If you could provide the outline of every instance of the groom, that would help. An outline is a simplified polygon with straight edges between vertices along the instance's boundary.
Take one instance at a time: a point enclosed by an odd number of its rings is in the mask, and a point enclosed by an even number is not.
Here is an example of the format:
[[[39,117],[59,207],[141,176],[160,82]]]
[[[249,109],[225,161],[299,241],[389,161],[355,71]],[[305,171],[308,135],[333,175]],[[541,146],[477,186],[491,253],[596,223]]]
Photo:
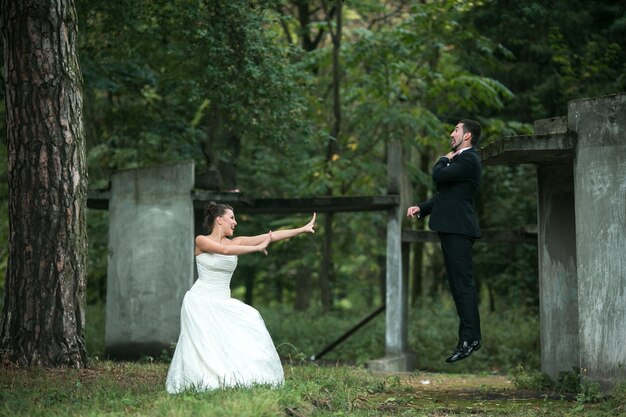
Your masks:
[[[476,289],[472,274],[472,249],[474,241],[481,236],[477,220],[473,208],[475,195],[479,187],[481,172],[480,158],[474,146],[478,143],[481,133],[481,125],[476,121],[465,119],[460,121],[450,135],[452,151],[439,158],[432,171],[432,176],[436,186],[436,194],[430,200],[408,208],[406,216],[419,218],[431,215],[429,225],[430,229],[437,231],[440,239],[449,284],[459,318],[458,344],[453,353],[446,360],[449,364],[466,358],[481,348],[481,332]]]

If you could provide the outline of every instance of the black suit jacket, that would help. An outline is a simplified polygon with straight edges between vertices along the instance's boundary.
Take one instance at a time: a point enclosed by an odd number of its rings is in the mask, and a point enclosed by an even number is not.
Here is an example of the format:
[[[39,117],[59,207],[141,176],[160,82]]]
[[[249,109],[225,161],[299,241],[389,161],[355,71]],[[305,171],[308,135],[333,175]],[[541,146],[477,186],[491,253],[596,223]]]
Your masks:
[[[473,147],[464,151],[451,160],[444,156],[439,159],[433,168],[432,175],[437,191],[433,198],[423,203],[417,204],[420,208],[420,217],[430,215],[429,228],[438,232],[460,234],[480,238],[481,234],[474,211],[474,197],[479,188],[481,173],[481,164],[479,154]]]

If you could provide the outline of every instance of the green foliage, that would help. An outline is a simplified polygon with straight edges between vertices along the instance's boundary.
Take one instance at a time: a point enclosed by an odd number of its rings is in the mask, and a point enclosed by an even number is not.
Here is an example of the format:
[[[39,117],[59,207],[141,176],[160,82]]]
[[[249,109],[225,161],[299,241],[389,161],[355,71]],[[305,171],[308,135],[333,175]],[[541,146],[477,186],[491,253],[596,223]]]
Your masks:
[[[532,369],[538,369],[540,364],[539,317],[520,308],[513,308],[492,313],[483,305],[481,309],[481,325],[483,336],[483,347],[469,360],[462,361],[451,366],[443,361],[455,348],[457,341],[458,320],[451,297],[447,295],[440,301],[430,301],[426,299],[410,311],[409,332],[409,347],[417,353],[418,368],[431,371],[444,372],[490,372],[505,373],[519,364],[524,364]]]
[[[514,3],[503,0],[491,0],[470,11],[467,16],[480,33],[500,43],[500,65],[486,65],[468,54],[466,61],[474,70],[497,79],[507,85],[516,95],[516,100],[508,102],[500,117],[510,117],[521,121],[530,122],[536,119],[565,115],[567,101],[585,97],[599,96],[623,91],[626,87],[626,51],[623,40],[626,36],[625,12],[623,5],[610,0],[583,1],[558,0],[547,3],[531,0],[518,1]]]
[[[580,383],[580,389],[576,397],[577,402],[582,403],[593,403],[602,401],[605,397],[604,393],[600,389],[600,385],[596,382],[591,381],[586,378],[581,378]]]
[[[321,352],[324,347],[334,341],[358,322],[364,314],[359,315],[347,313],[324,314],[312,309],[306,312],[299,313],[289,312],[284,309],[260,309],[281,357],[307,359]],[[342,361],[361,364],[370,359],[384,356],[384,315],[381,315],[365,326],[355,335],[336,347],[333,351],[323,356],[323,361]]]
[[[195,159],[200,169],[208,162],[206,152],[218,152],[225,160],[236,162],[238,145],[232,141],[249,140],[282,143],[306,134],[306,125],[300,115],[303,110],[301,91],[306,79],[290,61],[292,52],[276,41],[272,27],[277,24],[266,11],[272,2],[258,2],[253,5],[246,1],[221,2],[173,1],[137,1],[130,4],[121,2],[84,2],[79,5],[79,13],[82,23],[80,53],[85,82],[85,119],[89,152],[92,186],[105,186],[110,173],[116,170],[184,159]]]
[[[104,303],[106,299],[107,271],[108,253],[108,211],[87,209],[87,221],[89,242],[88,251],[87,299],[87,304],[93,304]]]
[[[560,372],[557,380],[555,384],[559,391],[567,393],[577,393],[581,391],[581,378],[579,370],[580,369],[574,368],[569,372]]]
[[[534,369],[529,369],[520,365],[510,370],[509,376],[514,386],[519,389],[529,390],[552,391],[560,395],[574,395],[577,404],[572,411],[586,415],[603,415],[607,413],[611,415],[621,415],[626,409],[626,383],[620,381],[609,391],[602,391],[599,384],[581,375],[580,370],[575,368],[569,372],[561,372],[556,382],[552,381],[546,374]],[[589,408],[589,404],[601,404],[598,408],[593,410]]]
[[[273,144],[292,141],[304,132],[298,124],[304,105],[301,93],[306,79],[298,67],[290,64],[294,51],[281,45],[277,40],[276,27],[279,23],[265,11],[273,2],[263,1],[253,5],[246,1],[206,2],[206,18],[197,30],[197,43],[189,44],[188,53],[198,56],[197,68],[200,72],[199,86],[211,102],[210,109],[218,113],[226,129],[240,131],[244,140],[272,140]],[[203,47],[203,53],[199,55],[197,47]],[[219,129],[221,125],[213,125]]]
[[[544,390],[550,389],[553,385],[553,383],[547,375],[537,370],[527,370],[521,364],[509,371],[509,377],[516,388],[521,389]]]
[[[615,415],[626,414],[626,381],[622,381],[617,383],[610,393],[607,399],[606,405],[604,408]]]
[[[337,139],[340,149],[340,162],[348,158],[351,162],[357,158],[362,161],[359,165],[346,166],[340,163],[333,165],[333,177],[352,168],[355,173],[339,180],[341,184],[349,183],[351,191],[363,175],[363,164],[376,178],[384,178],[384,170],[373,171],[370,167],[376,163],[380,166],[385,163],[385,144],[391,139],[399,139],[421,150],[428,148],[443,149],[448,143],[443,139],[449,132],[449,126],[441,122],[456,123],[461,117],[477,117],[482,107],[497,108],[502,107],[502,101],[511,97],[508,91],[500,82],[476,75],[464,69],[457,50],[459,21],[465,11],[459,2],[445,1],[425,3],[411,6],[408,13],[400,15],[390,23],[370,30],[358,24],[346,29],[346,36],[350,41],[343,51],[345,75],[343,79],[344,94],[342,103],[344,123],[341,137]],[[466,37],[482,38],[476,33],[467,30]],[[484,48],[479,54],[488,53]]]
[[[508,305],[522,305],[532,309],[538,308],[538,299],[539,295],[537,246],[530,244],[509,244],[483,243],[479,241],[475,246],[475,278],[480,286],[486,286],[489,299],[489,308],[493,311],[499,310]],[[518,231],[525,229],[533,230],[537,221],[536,216],[537,198],[536,167],[531,165],[491,166],[483,166],[481,185],[476,208],[481,228],[487,230]],[[485,143],[506,136],[531,134],[531,127],[525,124],[490,120],[483,132],[481,142]]]
[[[103,358],[105,355],[105,335],[106,313],[106,308],[104,302],[87,303],[85,314],[86,325],[85,328],[85,343],[88,354],[91,359]]]

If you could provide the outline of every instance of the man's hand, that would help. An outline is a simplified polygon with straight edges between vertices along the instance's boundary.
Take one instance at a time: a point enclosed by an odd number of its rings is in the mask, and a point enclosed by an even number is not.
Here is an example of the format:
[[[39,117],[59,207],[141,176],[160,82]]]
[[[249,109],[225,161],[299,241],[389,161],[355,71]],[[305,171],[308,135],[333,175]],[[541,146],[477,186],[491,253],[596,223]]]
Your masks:
[[[414,217],[420,213],[420,209],[419,206],[412,206],[407,209],[407,217],[413,218]]]
[[[459,152],[457,151],[452,151],[445,155],[449,160],[451,160],[458,155]]]

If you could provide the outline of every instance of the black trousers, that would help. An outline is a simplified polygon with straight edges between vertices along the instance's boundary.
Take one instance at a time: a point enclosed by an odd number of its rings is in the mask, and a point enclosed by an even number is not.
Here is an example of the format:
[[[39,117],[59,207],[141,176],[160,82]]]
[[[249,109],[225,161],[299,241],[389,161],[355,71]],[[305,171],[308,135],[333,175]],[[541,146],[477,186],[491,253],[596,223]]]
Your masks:
[[[459,319],[459,327],[458,336],[460,341],[481,341],[480,321],[476,286],[472,274],[474,237],[459,234],[439,233],[444,260],[449,284]]]

